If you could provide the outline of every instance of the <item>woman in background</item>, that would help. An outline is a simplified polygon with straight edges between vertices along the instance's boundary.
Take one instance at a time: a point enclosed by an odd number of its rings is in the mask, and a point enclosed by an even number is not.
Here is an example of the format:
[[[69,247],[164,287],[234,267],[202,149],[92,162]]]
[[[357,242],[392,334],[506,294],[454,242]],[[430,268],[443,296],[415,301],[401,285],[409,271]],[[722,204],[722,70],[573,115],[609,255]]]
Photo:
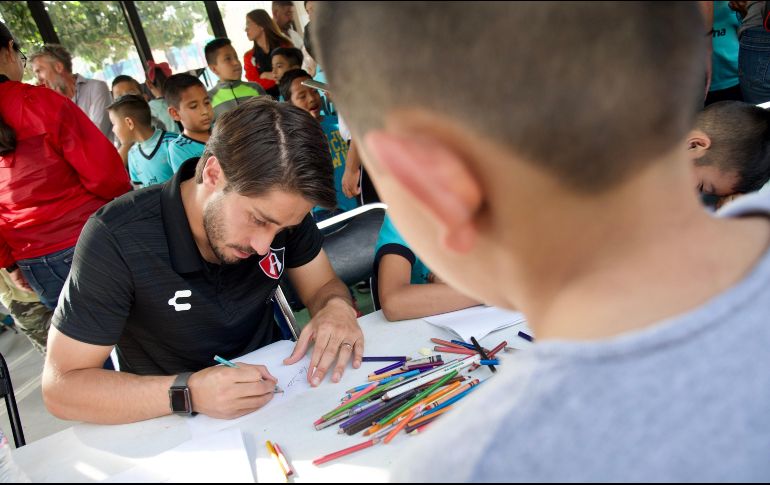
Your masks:
[[[249,40],[254,43],[254,47],[244,55],[244,66],[247,80],[258,83],[276,100],[279,96],[279,91],[273,75],[270,54],[273,49],[280,47],[294,47],[291,41],[283,35],[273,20],[265,10],[259,9],[247,13],[245,31]]]

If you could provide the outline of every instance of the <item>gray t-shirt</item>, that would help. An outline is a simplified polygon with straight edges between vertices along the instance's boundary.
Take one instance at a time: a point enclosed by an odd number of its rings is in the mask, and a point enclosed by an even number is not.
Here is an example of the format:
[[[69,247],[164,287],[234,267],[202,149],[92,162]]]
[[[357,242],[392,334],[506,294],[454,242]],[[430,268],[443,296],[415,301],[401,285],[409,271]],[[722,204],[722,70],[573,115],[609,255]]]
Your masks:
[[[421,436],[413,437],[395,471],[394,481],[428,482],[511,481],[685,481],[770,481],[770,250],[740,282],[699,307],[642,330],[595,342],[544,341],[506,360],[499,373]],[[720,215],[770,214],[770,196],[750,196],[725,208]]]

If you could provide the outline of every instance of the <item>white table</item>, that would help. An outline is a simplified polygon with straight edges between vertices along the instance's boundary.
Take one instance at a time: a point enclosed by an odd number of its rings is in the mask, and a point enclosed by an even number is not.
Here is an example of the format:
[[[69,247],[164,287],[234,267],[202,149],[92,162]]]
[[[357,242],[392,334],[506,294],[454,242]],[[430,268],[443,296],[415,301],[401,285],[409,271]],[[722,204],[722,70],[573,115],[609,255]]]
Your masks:
[[[316,458],[365,441],[360,433],[354,436],[338,435],[336,425],[317,432],[311,423],[333,408],[348,388],[366,382],[368,374],[389,363],[362,363],[361,369],[348,368],[339,384],[333,384],[328,381],[279,407],[253,413],[246,421],[237,425],[242,429],[249,458],[257,481],[275,479],[275,466],[264,446],[266,440],[278,442],[297,471],[296,482],[379,482],[388,480],[392,464],[402,449],[402,440],[416,440],[422,437],[401,435],[388,445],[381,444],[318,467],[310,463]],[[99,481],[134,467],[139,459],[154,456],[192,438],[185,419],[196,419],[174,416],[167,416],[128,425],[96,425],[79,423],[68,429],[27,445],[15,451],[15,460],[34,482],[70,482]],[[379,311],[359,319],[366,338],[366,355],[410,355],[417,358],[419,348],[435,346],[429,339],[435,337],[448,340],[452,338],[448,333],[419,319],[395,323],[387,322]],[[516,335],[521,326],[514,326],[491,334],[480,342],[489,349],[504,339],[513,347],[526,346]],[[505,353],[501,351],[497,358],[505,359]]]

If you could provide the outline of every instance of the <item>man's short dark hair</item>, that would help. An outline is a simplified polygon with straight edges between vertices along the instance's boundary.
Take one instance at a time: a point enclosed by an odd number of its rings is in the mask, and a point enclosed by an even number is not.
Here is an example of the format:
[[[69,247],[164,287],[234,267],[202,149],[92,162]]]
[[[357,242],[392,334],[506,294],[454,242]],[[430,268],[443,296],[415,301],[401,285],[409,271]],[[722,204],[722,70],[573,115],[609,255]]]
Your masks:
[[[272,62],[273,56],[280,55],[287,59],[287,60],[292,66],[301,67],[304,57],[302,52],[300,49],[293,47],[279,47],[274,49],[270,54]]]
[[[283,75],[279,84],[279,90],[281,95],[286,102],[291,103],[291,87],[294,80],[300,78],[307,78],[312,79],[309,73],[304,70],[300,69],[293,69],[295,70],[286,71]]]
[[[195,86],[199,86],[205,89],[205,87],[201,81],[196,77],[186,73],[181,73],[170,76],[165,82],[163,87],[164,91],[164,97],[169,106],[179,109],[182,93],[188,89]]]
[[[253,197],[262,195],[273,189],[278,189],[296,193],[318,206],[330,209],[336,207],[336,195],[333,179],[333,165],[327,141],[319,123],[308,113],[301,109],[285,103],[278,103],[261,95],[246,102],[218,117],[214,129],[196,169],[196,181],[202,184],[204,167],[208,158],[212,156],[217,158],[228,183],[226,190],[232,190],[240,195]]]
[[[113,88],[118,84],[122,83],[123,82],[130,82],[135,84],[140,90],[141,92],[141,86],[139,82],[137,80],[130,76],[126,75],[119,75],[114,78],[111,84],[112,89]]]
[[[115,113],[120,117],[128,117],[133,118],[134,122],[144,127],[151,127],[152,123],[150,107],[145,99],[141,96],[128,94],[120,97],[108,106],[107,110]]]
[[[217,52],[222,48],[227,46],[231,46],[231,40],[228,38],[216,38],[211,41],[207,43],[204,49],[205,58],[208,65],[214,65],[217,60]]]
[[[758,190],[770,180],[770,112],[755,105],[738,101],[723,101],[709,105],[697,115],[695,127],[707,134],[711,141],[711,145],[704,156],[696,160],[696,165],[713,165],[723,171],[734,171],[738,173],[738,184],[732,189],[737,193],[746,193]]]
[[[691,127],[699,97],[702,104],[706,58],[703,20],[696,2],[668,2],[664,8],[652,2],[474,2],[471,7],[461,2],[319,2],[313,26],[320,58],[336,101],[355,132],[382,126],[382,117],[395,108],[424,108],[464,124],[476,132],[508,147],[511,152],[554,175],[567,187],[580,192],[602,191],[616,185],[677,146]],[[378,58],[362,69],[360,59]]]

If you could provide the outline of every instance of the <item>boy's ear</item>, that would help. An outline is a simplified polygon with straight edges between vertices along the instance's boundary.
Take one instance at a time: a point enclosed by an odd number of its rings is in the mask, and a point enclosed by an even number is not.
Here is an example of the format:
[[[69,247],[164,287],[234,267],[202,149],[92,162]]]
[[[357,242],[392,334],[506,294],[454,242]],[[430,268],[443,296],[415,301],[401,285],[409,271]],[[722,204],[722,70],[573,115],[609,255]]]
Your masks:
[[[124,120],[129,130],[133,131],[135,127],[136,126],[134,121],[133,118],[129,117],[125,117]]]
[[[220,74],[216,66],[216,64],[208,64],[209,69],[218,77],[220,77]]]
[[[710,148],[711,144],[711,139],[707,134],[700,130],[695,129],[690,132],[687,137],[687,145],[688,153],[692,159],[702,158]]]
[[[470,169],[462,154],[439,138],[426,133],[408,132],[395,133],[387,130],[374,130],[364,137],[367,147],[382,169],[395,179],[401,188],[421,203],[435,218],[444,231],[442,244],[448,249],[458,253],[466,253],[473,249],[478,235],[475,219],[483,203],[481,185]]]
[[[181,118],[179,114],[178,109],[172,106],[168,106],[168,112],[171,117],[174,121],[181,121]]]

